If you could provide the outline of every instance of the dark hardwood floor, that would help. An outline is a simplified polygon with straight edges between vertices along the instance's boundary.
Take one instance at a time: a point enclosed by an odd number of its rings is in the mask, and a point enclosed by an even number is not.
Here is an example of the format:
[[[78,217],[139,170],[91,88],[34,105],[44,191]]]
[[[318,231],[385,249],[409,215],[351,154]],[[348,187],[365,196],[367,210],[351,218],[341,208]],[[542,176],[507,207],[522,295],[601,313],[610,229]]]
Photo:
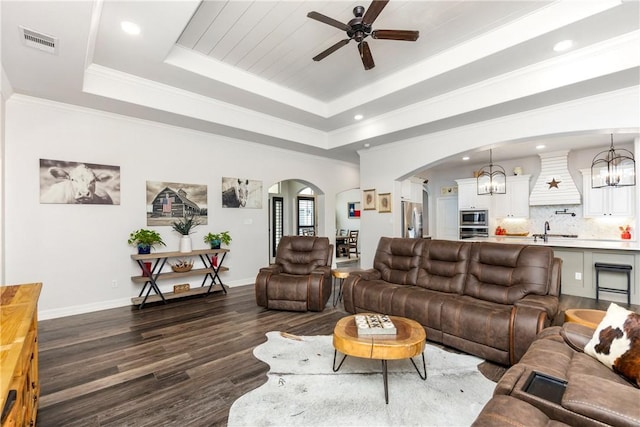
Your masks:
[[[218,292],[205,298],[199,297],[144,308],[124,307],[39,322],[39,357],[41,392],[37,426],[202,426],[225,425],[231,404],[240,396],[264,383],[268,366],[253,357],[252,348],[266,341],[265,332],[284,331],[298,335],[327,335],[332,333],[335,322],[346,314],[341,306],[328,308],[322,313],[302,313],[265,310],[255,304],[253,285],[229,288],[228,295]],[[560,308],[607,308],[608,302],[569,296],[563,296]]]

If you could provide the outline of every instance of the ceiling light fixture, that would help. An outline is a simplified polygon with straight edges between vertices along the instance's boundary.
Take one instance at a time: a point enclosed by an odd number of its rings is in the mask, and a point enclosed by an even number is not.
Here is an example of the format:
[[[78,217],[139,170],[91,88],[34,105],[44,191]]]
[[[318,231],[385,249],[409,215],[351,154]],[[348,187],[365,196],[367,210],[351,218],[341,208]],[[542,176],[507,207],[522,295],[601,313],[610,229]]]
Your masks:
[[[469,156],[465,156],[463,157],[462,158],[463,161],[467,161],[471,158]]]
[[[609,150],[603,151],[597,154],[592,161],[591,170],[591,188],[634,186],[635,184],[635,164],[634,155],[629,151],[625,149],[619,149],[616,151],[613,144],[613,134],[611,134],[611,142]]]
[[[504,168],[498,165],[494,165],[492,161],[492,151],[490,148],[490,160],[489,164],[482,167],[479,171],[477,179],[477,194],[481,195],[506,194],[506,174]]]
[[[358,121],[363,119],[364,116],[361,114],[356,114],[354,117],[354,119]]]
[[[537,145],[535,148],[538,150],[544,149],[547,146],[540,144],[542,145]]]
[[[569,49],[573,46],[573,41],[571,40],[564,40],[555,44],[553,48],[554,51],[559,52],[565,51]]]
[[[136,35],[140,34],[141,31],[140,27],[136,24],[132,22],[128,21],[122,21],[121,24],[121,29],[126,33],[132,35]]]

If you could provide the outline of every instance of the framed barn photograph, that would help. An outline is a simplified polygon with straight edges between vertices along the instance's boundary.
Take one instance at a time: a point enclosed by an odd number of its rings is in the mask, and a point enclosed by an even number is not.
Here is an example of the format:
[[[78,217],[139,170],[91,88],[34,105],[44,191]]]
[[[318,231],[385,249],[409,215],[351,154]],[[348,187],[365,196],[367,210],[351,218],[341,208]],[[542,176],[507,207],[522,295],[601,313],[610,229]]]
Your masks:
[[[378,197],[378,211],[381,213],[386,213],[391,212],[391,204],[392,202],[391,197],[391,193],[381,193]]]
[[[40,159],[39,169],[40,177],[40,203],[45,204],[95,204],[120,205],[120,167],[116,166],[72,161],[45,159]]]
[[[206,225],[208,222],[207,197],[207,185],[195,184],[147,181],[146,186],[147,226],[163,226],[170,225],[179,218],[183,218],[188,215],[195,215],[201,225]]]
[[[243,178],[222,177],[222,208],[245,208],[262,209],[262,181]]]
[[[370,189],[368,190],[364,190],[363,193],[363,209],[366,210],[375,210],[376,208],[376,193],[375,189]]]

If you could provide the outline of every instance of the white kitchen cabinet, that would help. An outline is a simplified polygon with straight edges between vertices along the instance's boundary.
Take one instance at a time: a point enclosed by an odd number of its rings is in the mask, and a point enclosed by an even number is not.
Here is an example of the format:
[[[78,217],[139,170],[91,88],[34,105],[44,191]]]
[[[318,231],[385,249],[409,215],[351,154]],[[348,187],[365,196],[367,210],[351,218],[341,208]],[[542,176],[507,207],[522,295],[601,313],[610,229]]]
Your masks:
[[[530,175],[520,175],[518,176],[506,176],[506,194],[497,194],[493,196],[494,203],[491,216],[495,218],[529,218],[529,187]]]
[[[458,186],[458,206],[459,210],[470,209],[490,209],[491,201],[492,196],[486,195],[477,195],[477,182],[476,178],[469,178],[467,179],[457,179],[456,182]]]
[[[588,218],[613,217],[633,217],[635,214],[634,203],[635,205],[635,187],[617,187],[591,188],[591,169],[582,169],[581,172],[583,176],[583,217]]]

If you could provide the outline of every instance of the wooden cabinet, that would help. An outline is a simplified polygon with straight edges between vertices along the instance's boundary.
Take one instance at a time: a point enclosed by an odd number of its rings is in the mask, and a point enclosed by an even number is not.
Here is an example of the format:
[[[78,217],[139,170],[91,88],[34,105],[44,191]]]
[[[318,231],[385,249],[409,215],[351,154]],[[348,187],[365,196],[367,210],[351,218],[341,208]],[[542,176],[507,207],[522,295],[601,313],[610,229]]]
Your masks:
[[[2,427],[15,426],[35,426],[37,413],[40,388],[38,373],[37,303],[40,294],[41,283],[0,287],[0,310],[1,314],[0,355],[1,364],[0,369],[0,402],[4,412],[9,411],[2,421]]]
[[[492,197],[488,195],[477,195],[477,182],[476,178],[470,178],[468,179],[460,179],[456,180],[458,187],[458,209],[489,209],[490,207]]]
[[[529,218],[529,187],[530,175],[520,175],[518,176],[507,176],[506,183],[506,194],[497,194],[493,195],[493,209],[490,211],[491,217],[500,219],[505,218]]]
[[[617,187],[591,188],[591,173],[590,169],[582,169],[581,171],[583,178],[583,217],[588,218],[613,217],[633,217],[635,213],[634,205],[635,201],[635,187]]]

